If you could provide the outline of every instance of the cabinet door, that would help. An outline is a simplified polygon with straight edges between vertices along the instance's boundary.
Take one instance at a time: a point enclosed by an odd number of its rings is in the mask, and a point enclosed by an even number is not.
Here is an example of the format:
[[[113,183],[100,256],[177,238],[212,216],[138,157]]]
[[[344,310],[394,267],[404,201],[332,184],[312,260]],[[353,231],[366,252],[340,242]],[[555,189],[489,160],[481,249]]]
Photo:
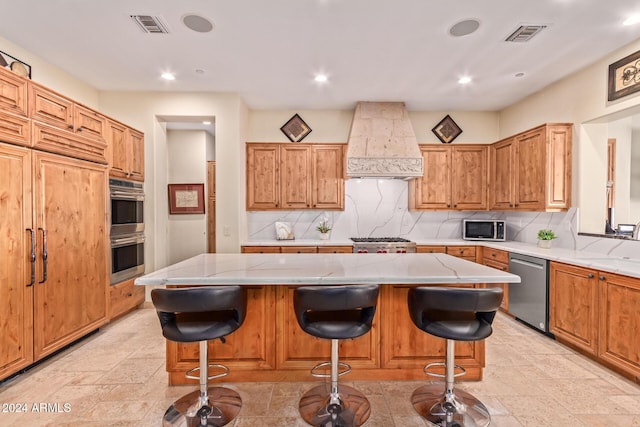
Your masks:
[[[463,210],[485,210],[487,207],[487,183],[488,163],[487,152],[488,150],[486,146],[466,146],[464,147],[454,147],[452,155],[452,200],[453,208]]]
[[[86,137],[96,139],[103,141],[106,139],[107,127],[107,119],[98,112],[78,104],[74,104],[74,131]]]
[[[501,283],[493,284],[487,284],[488,287],[499,287],[503,289],[503,298],[500,307],[503,311],[508,312],[509,308],[509,284],[505,283],[499,284]],[[484,258],[483,263],[484,265],[503,271],[508,272],[510,267],[506,264],[492,260],[493,259]]]
[[[508,210],[514,208],[514,192],[513,185],[515,152],[514,139],[512,138],[491,145],[489,153],[490,153],[489,204],[489,210]]]
[[[0,144],[0,219],[0,292],[0,376],[0,380],[33,363],[33,284],[30,259],[32,242],[31,235],[27,230],[32,230],[31,181],[31,156],[29,150]]]
[[[451,150],[448,146],[433,146],[422,146],[420,147],[424,160],[424,176],[415,180],[413,184],[415,187],[413,204],[416,209],[451,209]]]
[[[590,269],[551,262],[549,296],[549,316],[550,330],[556,337],[595,355],[598,347],[598,331],[597,312],[598,300],[596,272]]]
[[[129,178],[138,181],[144,181],[144,134],[132,129],[128,129],[128,139],[130,147]]]
[[[109,163],[111,167],[110,171],[110,175],[116,177],[127,178],[128,176],[127,160],[128,156],[127,144],[126,127],[116,122],[108,121],[107,141],[109,146],[110,159]]]
[[[4,68],[0,68],[0,109],[8,113],[21,116],[26,117],[28,113],[27,106],[27,80]]]
[[[548,125],[547,127],[547,177],[548,187],[546,193],[546,209],[568,209],[571,205],[571,191],[572,183],[571,179],[572,163],[572,125],[561,124],[563,125]]]
[[[306,209],[311,207],[311,178],[310,147],[306,145],[290,144],[280,145],[280,156],[281,166],[280,185],[281,191],[280,202],[280,207],[286,209]]]
[[[312,146],[312,171],[313,175],[312,184],[312,207],[315,209],[344,209],[343,147],[341,143],[340,145],[316,145]]]
[[[62,347],[104,324],[107,320],[108,276],[107,190],[108,178],[105,166],[44,153],[34,152],[35,192],[35,220],[38,238],[38,273],[34,299],[35,357],[40,358]]]
[[[32,82],[29,86],[29,99],[30,117],[34,120],[46,123],[53,126],[70,131],[74,131],[73,101],[46,89]]]
[[[636,379],[640,378],[640,340],[637,335],[640,330],[640,279],[622,276],[609,273],[600,273],[599,282],[600,294],[600,318],[599,323],[600,338],[598,354],[600,358],[613,364]]]
[[[545,162],[547,155],[547,151],[546,134],[543,128],[538,128],[517,137],[516,153],[515,200],[515,208],[522,210],[543,210],[545,207]]]
[[[247,144],[247,210],[265,210],[278,208],[280,199],[279,164],[280,160],[279,155],[279,146],[274,144]]]

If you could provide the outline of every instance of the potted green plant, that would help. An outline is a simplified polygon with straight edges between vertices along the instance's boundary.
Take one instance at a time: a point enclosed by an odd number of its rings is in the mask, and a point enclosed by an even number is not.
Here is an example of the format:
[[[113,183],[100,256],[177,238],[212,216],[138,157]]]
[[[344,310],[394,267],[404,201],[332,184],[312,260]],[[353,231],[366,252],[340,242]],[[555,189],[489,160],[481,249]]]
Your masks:
[[[553,231],[549,229],[542,229],[540,230],[539,230],[537,235],[538,241],[538,246],[542,248],[547,248],[545,249],[551,248],[551,241],[557,237]]]
[[[329,224],[328,218],[324,217],[323,217],[320,222],[316,228],[320,233],[320,238],[321,240],[325,240],[329,238],[329,234],[328,234],[331,229],[331,227]]]

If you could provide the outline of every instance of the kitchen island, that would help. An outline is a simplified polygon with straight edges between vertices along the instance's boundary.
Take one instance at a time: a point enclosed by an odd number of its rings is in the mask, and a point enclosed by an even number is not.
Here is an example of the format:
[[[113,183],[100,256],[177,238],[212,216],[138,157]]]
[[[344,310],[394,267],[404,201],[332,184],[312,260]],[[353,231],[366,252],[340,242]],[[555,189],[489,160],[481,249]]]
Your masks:
[[[211,358],[228,366],[231,371],[224,381],[300,381],[311,380],[309,369],[319,361],[329,359],[331,342],[309,336],[298,327],[293,308],[293,291],[299,285],[382,284],[375,319],[370,333],[356,339],[343,341],[340,345],[340,357],[354,368],[347,379],[424,379],[424,364],[444,359],[446,341],[425,334],[413,325],[407,310],[407,292],[412,286],[441,285],[464,287],[483,287],[491,284],[520,282],[518,276],[444,254],[202,254],[135,279],[136,285],[200,286],[213,285],[247,285],[248,295],[247,319],[239,330],[227,337],[227,342],[214,341],[209,344]],[[198,344],[167,342],[167,368],[170,384],[183,384],[192,382],[184,378],[184,372],[198,365]],[[484,362],[484,342],[456,342],[456,362],[467,369],[466,379],[481,379]]]

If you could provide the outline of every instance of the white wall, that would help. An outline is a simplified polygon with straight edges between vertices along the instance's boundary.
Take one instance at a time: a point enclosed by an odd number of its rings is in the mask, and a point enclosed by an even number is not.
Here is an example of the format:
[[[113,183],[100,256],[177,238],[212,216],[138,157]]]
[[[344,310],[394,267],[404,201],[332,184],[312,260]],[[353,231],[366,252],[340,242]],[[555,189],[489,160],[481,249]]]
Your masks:
[[[168,160],[167,177],[170,184],[206,183],[207,169],[207,133],[203,131],[167,130]],[[206,214],[182,214],[180,215],[169,215],[168,222],[168,236],[167,240],[168,254],[168,263],[172,264],[207,251],[207,225]]]

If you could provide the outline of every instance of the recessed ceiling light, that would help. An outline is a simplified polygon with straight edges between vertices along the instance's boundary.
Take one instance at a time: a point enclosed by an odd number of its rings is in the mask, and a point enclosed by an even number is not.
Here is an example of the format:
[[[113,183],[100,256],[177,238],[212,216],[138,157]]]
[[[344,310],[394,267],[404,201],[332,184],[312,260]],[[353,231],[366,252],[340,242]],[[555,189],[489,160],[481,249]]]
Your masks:
[[[474,32],[478,29],[480,24],[478,20],[474,19],[468,19],[459,22],[453,25],[449,30],[450,34],[455,37],[459,37],[468,35]]]
[[[458,81],[459,84],[467,84],[471,82],[472,80],[472,78],[468,76],[462,76]]]
[[[623,24],[624,26],[628,26],[640,23],[640,15],[633,15],[624,21]]]
[[[326,82],[328,81],[328,77],[326,75],[322,74],[319,74],[314,77],[314,79],[315,81],[321,83]]]
[[[197,32],[204,33],[209,32],[213,30],[213,24],[207,19],[201,16],[193,14],[183,16],[182,20],[185,26],[192,30]]]
[[[202,124],[205,125],[209,125],[212,123],[209,121],[203,121]]]
[[[162,73],[161,77],[166,80],[171,81],[171,80],[175,80],[175,76],[171,73],[167,72],[163,73]]]
[[[522,77],[526,74],[523,72],[519,72],[515,74],[515,77]]]
[[[205,70],[201,69],[195,69],[195,73],[198,74],[204,74],[205,72]]]

